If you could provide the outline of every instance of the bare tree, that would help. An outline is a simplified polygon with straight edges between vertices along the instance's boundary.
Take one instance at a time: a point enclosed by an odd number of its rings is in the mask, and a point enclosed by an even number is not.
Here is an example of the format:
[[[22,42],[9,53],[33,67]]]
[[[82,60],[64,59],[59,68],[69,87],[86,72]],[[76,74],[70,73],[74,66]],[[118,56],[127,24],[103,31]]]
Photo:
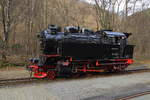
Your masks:
[[[12,22],[11,15],[11,10],[12,0],[1,0],[0,3],[1,9],[1,13],[2,23],[1,21],[3,28],[3,46],[2,59],[6,60],[6,52],[4,51],[7,51],[8,42],[9,38],[10,31]]]

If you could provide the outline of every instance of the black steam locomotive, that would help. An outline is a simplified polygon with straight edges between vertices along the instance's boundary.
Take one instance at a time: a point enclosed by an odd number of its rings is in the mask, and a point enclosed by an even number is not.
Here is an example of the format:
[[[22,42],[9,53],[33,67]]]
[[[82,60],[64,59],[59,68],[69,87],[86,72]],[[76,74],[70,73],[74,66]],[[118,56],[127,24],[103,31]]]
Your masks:
[[[50,25],[47,29],[43,31],[38,35],[40,42],[41,50],[41,54],[39,58],[40,59],[34,59],[36,58],[30,60],[30,66],[27,66],[34,72],[34,76],[38,78],[42,78],[46,77],[52,79],[56,77],[57,76],[70,75],[74,75],[82,73],[105,72],[110,72],[121,71],[125,69],[129,65],[133,63],[133,53],[134,45],[129,45],[127,42],[127,38],[132,34],[130,33],[126,33],[114,32],[111,30],[101,30],[94,32],[92,30],[84,28],[80,29],[80,27],[73,26],[69,26],[64,28],[64,32],[61,31],[61,27],[59,27],[55,25]]]

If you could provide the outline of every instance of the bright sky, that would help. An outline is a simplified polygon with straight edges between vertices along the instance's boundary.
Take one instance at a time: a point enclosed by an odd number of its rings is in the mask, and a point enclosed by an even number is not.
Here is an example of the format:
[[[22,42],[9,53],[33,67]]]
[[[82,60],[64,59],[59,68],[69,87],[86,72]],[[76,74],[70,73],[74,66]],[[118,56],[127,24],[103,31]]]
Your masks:
[[[145,9],[150,8],[150,0],[137,0],[136,4],[135,8],[135,12],[142,11],[142,9]],[[133,14],[133,10],[134,6],[133,8],[134,5],[133,4],[136,0],[130,0],[130,2],[128,6],[129,6],[128,10],[129,8],[129,15]],[[122,12],[125,8],[125,0],[118,0],[118,2],[122,2],[121,3],[119,7],[119,12]],[[96,0],[82,0],[88,2],[92,4],[94,4],[94,1]],[[117,2],[115,6],[116,8],[116,12],[118,8],[118,3]],[[98,0],[100,1],[102,0]],[[108,1],[109,0],[107,0],[107,1]],[[112,1],[113,1],[114,0],[112,0]]]

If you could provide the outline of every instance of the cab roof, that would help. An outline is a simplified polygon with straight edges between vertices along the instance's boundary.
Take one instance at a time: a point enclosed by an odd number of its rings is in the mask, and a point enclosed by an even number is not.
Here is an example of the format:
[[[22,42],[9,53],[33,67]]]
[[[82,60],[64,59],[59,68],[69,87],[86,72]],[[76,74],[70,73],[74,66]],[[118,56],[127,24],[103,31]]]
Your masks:
[[[119,32],[107,31],[103,31],[107,34],[105,35],[112,36],[125,36],[123,37],[127,36],[123,33]]]

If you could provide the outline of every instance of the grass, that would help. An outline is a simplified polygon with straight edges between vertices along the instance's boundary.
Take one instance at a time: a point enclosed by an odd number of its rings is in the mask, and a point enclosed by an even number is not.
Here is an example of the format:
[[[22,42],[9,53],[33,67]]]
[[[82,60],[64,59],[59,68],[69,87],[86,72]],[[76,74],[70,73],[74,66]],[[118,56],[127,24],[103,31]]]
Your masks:
[[[27,65],[26,64],[25,62],[19,62],[21,63],[15,62],[4,61],[0,61],[0,68],[9,67],[19,67]]]
[[[7,60],[4,60],[0,59],[0,68],[9,67],[22,67],[26,65],[27,65],[27,61],[28,57],[22,56],[15,55],[17,56],[14,55],[12,56],[7,56]]]
[[[150,57],[137,57],[139,58],[134,58],[134,64],[137,65],[145,65],[150,68]]]
[[[141,58],[137,57],[139,58],[135,58],[135,61],[141,63],[143,63],[150,64],[150,57],[139,57]]]

